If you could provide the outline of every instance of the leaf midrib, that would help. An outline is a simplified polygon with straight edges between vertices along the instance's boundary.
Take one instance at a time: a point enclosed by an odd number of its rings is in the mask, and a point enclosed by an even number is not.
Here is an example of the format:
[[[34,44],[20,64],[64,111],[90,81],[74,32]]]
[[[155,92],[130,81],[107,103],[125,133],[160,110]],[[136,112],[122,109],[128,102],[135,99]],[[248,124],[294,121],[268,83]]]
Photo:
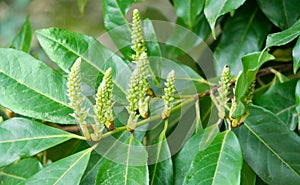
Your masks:
[[[77,138],[77,137],[74,137],[74,135],[64,134],[60,135],[56,135],[44,136],[40,136],[28,138],[23,138],[8,140],[0,141],[0,144],[10,143],[19,142],[25,141],[36,140],[43,139],[58,138],[68,138],[66,139],[70,138],[69,139],[73,138]],[[78,139],[80,138],[78,135],[78,138]]]
[[[6,173],[2,171],[0,171],[0,175],[8,176],[8,177],[21,180],[23,181],[27,179],[13,174]]]

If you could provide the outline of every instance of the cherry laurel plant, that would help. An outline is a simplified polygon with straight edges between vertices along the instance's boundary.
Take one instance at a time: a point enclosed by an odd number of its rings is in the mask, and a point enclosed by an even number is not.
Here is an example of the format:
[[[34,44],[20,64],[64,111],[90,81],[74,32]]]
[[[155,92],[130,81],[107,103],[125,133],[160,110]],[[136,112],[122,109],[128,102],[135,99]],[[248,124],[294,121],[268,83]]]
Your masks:
[[[155,15],[134,8],[149,1],[138,1],[102,0],[105,29],[119,51],[116,52],[106,47],[93,37],[59,28],[48,28],[35,31],[37,39],[50,60],[55,63],[55,69],[29,54],[32,37],[31,25],[28,17],[13,41],[10,48],[0,48],[0,184],[9,185],[33,185],[37,184],[50,185],[58,184],[103,185],[109,184],[118,185],[197,185],[227,185],[300,184],[300,140],[299,136],[300,94],[300,37],[299,3],[295,1],[247,0],[226,1],[222,0],[178,0],[166,1],[169,7],[173,8],[177,18],[177,24],[140,18]],[[85,10],[83,6],[91,1],[77,1],[81,11]],[[213,53],[214,58],[211,62],[207,56]],[[128,22],[127,18],[132,12],[132,21]]]

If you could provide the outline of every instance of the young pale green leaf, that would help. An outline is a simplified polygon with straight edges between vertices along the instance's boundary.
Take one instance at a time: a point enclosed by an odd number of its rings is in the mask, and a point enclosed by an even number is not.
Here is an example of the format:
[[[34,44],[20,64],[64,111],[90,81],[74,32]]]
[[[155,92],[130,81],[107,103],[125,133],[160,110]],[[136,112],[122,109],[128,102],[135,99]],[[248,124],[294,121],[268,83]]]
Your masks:
[[[42,165],[37,159],[33,158],[26,158],[8,166],[6,166],[2,168],[0,168],[0,184],[6,185],[10,184],[15,185],[20,183],[24,181],[42,169]]]
[[[68,102],[66,80],[63,76],[42,62],[34,58],[28,54],[17,50],[6,48],[0,48],[0,105],[6,107],[19,114],[34,118],[62,124],[75,124],[74,118],[69,115],[74,111],[69,107]]]
[[[92,148],[90,148],[62,159],[49,165],[27,180],[23,183],[21,184],[26,185],[40,184],[42,182],[43,185],[67,185],[65,184],[79,185],[80,181],[81,178],[86,168],[90,155],[92,151]]]
[[[91,87],[95,87],[96,85],[99,74],[103,74],[111,66],[113,71],[113,76],[114,88],[113,90],[115,99],[122,102],[127,102],[125,94],[126,94],[127,85],[130,79],[131,70],[129,68],[123,61],[119,56],[109,49],[100,44],[95,38],[91,37],[81,34],[61,29],[55,28],[49,28],[36,31],[37,37],[41,45],[49,57],[54,62],[65,71],[68,72],[76,59],[79,57],[83,58],[81,67],[82,79],[85,83]]]
[[[287,29],[281,32],[277,33],[269,34],[267,37],[266,44],[266,48],[268,48],[274,46],[279,46],[284,45],[290,42],[300,35],[300,18],[294,25]]]
[[[300,15],[299,9],[297,5],[299,5],[299,1],[295,0],[258,0],[258,5],[263,12],[273,24],[282,29],[286,29],[291,26],[296,22]]]
[[[190,184],[192,185],[196,184],[203,185],[208,185],[212,184],[221,185],[225,184],[228,185],[235,185],[240,184],[241,172],[243,159],[242,158],[242,152],[239,143],[238,139],[232,131],[225,131],[218,134],[210,145],[205,150],[198,152],[193,161],[191,165],[190,169],[185,177],[183,184],[186,185]]]
[[[236,129],[236,132],[242,147],[243,155],[245,160],[258,176],[264,180],[268,184],[278,185],[281,184],[298,184],[300,181],[300,153],[299,149],[300,145],[300,138],[293,132],[273,113],[263,108],[256,106],[250,106],[248,109],[250,114],[244,123],[244,125]]]
[[[144,185],[149,184],[149,177],[147,165],[147,153],[142,144],[138,140],[134,138],[132,133],[127,140],[125,144],[127,144],[126,151],[120,151],[119,156],[123,158],[125,154],[124,163],[116,163],[107,159],[100,167],[95,184],[98,185],[104,185],[111,184],[115,185],[134,184]],[[139,148],[137,154],[132,152],[137,151],[137,147]],[[138,162],[139,166],[135,166],[132,164],[137,164]]]
[[[243,161],[243,165],[241,173],[241,183],[239,184],[244,185],[255,185],[256,181],[256,174],[254,172],[247,163],[246,161]]]
[[[221,39],[214,52],[216,59],[216,66],[217,74],[221,74],[222,70],[225,65],[229,65],[231,73],[236,76],[242,68],[241,58],[245,55],[260,50],[267,35],[270,30],[272,25],[258,9],[259,8],[255,7],[256,3],[248,2],[237,11],[236,11],[233,17],[231,17],[226,21],[222,32]]]
[[[102,2],[102,6],[104,17],[104,21],[105,27],[109,34],[112,39],[117,47],[118,48],[120,48],[121,53],[126,57],[130,59],[131,57],[132,51],[130,45],[131,47],[131,30],[129,25],[126,19],[126,14],[131,7],[131,5],[136,1],[134,0],[126,0],[128,1],[120,0],[103,0]]]
[[[174,180],[176,185],[181,185],[183,182],[185,177],[190,170],[192,166],[192,163],[197,153],[204,150],[211,145],[216,136],[219,132],[219,129],[217,125],[213,125],[203,130],[202,130],[189,139],[181,151],[180,151],[175,159],[174,164],[174,176]]]
[[[297,70],[300,68],[300,37],[299,37],[296,44],[293,49],[292,53],[293,57],[293,70],[296,75]]]
[[[215,31],[215,25],[218,18],[219,17],[227,13],[235,10],[241,6],[246,1],[244,0],[234,0],[236,1],[228,0],[207,0],[205,3],[204,12],[207,19],[210,25],[212,32],[213,37],[216,38]]]
[[[285,122],[293,131],[298,123],[297,117],[295,117],[296,111],[295,106],[296,108],[295,95],[295,89],[297,81],[295,80],[291,80],[283,83],[275,84],[276,85],[270,87],[263,95],[259,97],[254,100],[255,104],[256,104],[269,110],[272,112],[279,118],[284,122]]]
[[[12,42],[11,47],[28,53],[30,50],[32,35],[32,30],[31,25],[29,19],[29,17],[27,17],[19,32],[14,38]]]
[[[195,21],[197,17],[201,12],[203,8],[205,1],[206,0],[188,0],[184,1],[180,0],[173,0],[176,13],[176,14],[180,20],[181,19],[187,27],[188,28],[192,30],[196,21]]]
[[[296,110],[299,116],[300,114],[300,81],[299,79],[296,85],[295,93],[296,103]]]
[[[12,118],[0,124],[0,167],[11,163],[18,159],[31,156],[65,141],[74,138],[82,139],[81,137],[67,132],[44,125],[40,123],[23,118]]]

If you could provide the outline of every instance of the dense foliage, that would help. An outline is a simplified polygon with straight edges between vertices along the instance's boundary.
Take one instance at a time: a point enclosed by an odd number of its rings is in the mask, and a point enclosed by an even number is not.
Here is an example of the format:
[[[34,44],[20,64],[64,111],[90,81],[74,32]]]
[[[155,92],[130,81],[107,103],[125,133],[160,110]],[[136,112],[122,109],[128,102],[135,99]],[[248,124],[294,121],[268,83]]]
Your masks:
[[[97,184],[216,184],[225,185],[300,184],[300,140],[299,136],[300,114],[300,18],[300,3],[296,0],[184,0],[170,0],[177,15],[176,25],[167,22],[150,20],[141,13],[142,20],[137,10],[133,11],[135,5],[144,2],[143,0],[103,0],[102,5],[105,27],[117,50],[112,50],[93,37],[59,28],[46,28],[33,31],[28,17],[12,42],[10,48],[0,48],[0,184],[10,185],[21,184],[80,184],[84,185]],[[36,36],[41,46],[54,65],[50,67],[30,52],[32,33]],[[86,0],[77,0],[80,10],[84,11]],[[214,60],[209,59],[208,54],[213,54]]]

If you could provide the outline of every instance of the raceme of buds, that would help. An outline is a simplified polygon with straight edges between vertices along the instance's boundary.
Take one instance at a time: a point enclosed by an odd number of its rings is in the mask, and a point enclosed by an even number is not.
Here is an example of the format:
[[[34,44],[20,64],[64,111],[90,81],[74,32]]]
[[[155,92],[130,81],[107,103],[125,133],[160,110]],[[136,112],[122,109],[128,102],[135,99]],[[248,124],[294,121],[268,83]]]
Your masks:
[[[138,60],[142,53],[145,52],[146,52],[146,48],[144,38],[144,34],[142,26],[142,22],[140,18],[140,14],[138,10],[136,9],[134,9],[133,14],[132,32],[131,36],[132,40],[132,44],[133,44],[132,48],[135,52],[135,55],[133,55],[133,59],[136,60]]]
[[[80,106],[84,103],[84,99],[82,95],[81,83],[80,68],[81,62],[81,58],[78,58],[75,62],[71,68],[71,70],[68,76],[68,84],[67,82],[68,90],[68,95],[70,102],[70,107],[73,108],[74,112],[75,113],[71,114],[76,120],[79,124],[84,135],[88,140],[90,139],[90,135],[86,124],[87,124],[85,119],[86,119],[88,112],[88,111]]]
[[[112,76],[112,68],[108,68],[105,73],[102,81],[98,88],[96,96],[96,103],[94,109],[95,109],[96,117],[96,125],[98,125],[100,129],[101,130],[97,130],[99,133],[102,129],[102,127],[104,123],[108,130],[113,130],[114,126],[114,121],[113,112],[112,107],[113,109],[112,94],[113,85]]]
[[[255,90],[256,81],[254,80],[250,85],[247,90],[245,94],[245,97],[243,101],[246,105],[248,105],[252,104],[253,95]]]
[[[228,96],[230,92],[229,91],[230,85],[231,83],[230,70],[228,65],[225,65],[223,69],[219,84],[221,86],[218,88],[219,96],[217,98],[219,102],[219,113],[218,111],[219,117],[223,119],[225,116],[225,107],[229,99]]]
[[[165,83],[164,94],[162,97],[164,101],[165,104],[164,109],[162,113],[162,119],[167,119],[170,115],[171,110],[172,106],[172,101],[174,100],[175,86],[175,71],[173,70],[171,71],[170,71],[168,75]]]

